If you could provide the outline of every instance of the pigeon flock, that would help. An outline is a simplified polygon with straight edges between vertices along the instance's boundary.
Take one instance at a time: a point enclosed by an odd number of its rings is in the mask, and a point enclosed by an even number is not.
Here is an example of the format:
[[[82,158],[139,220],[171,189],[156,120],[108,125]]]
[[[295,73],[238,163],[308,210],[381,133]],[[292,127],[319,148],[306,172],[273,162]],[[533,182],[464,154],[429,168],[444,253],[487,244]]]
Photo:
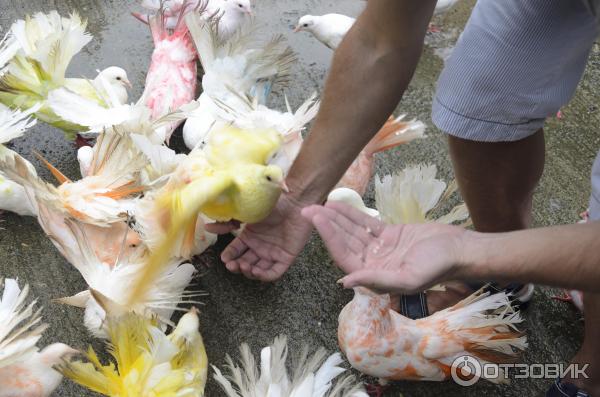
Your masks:
[[[188,288],[196,272],[190,261],[216,242],[217,236],[206,231],[205,224],[232,221],[255,223],[265,218],[287,187],[284,179],[303,143],[303,131],[318,112],[319,100],[313,94],[297,109],[275,109],[268,104],[272,92],[287,87],[296,57],[282,35],[266,36],[254,20],[251,0],[142,0],[146,12],[132,15],[150,27],[154,48],[142,96],[133,103],[128,96],[129,82],[126,71],[113,65],[90,79],[66,77],[69,62],[94,38],[86,31],[86,22],[78,14],[38,13],[14,22],[0,43],[0,209],[36,218],[44,233],[86,282],[87,289],[71,297],[56,297],[52,304],[64,304],[81,311],[82,320],[90,334],[107,342],[108,364],[91,347],[84,352],[58,342],[40,349],[37,345],[44,332],[52,332],[42,321],[40,304],[29,296],[29,287],[6,275],[0,275],[0,397],[44,397],[52,394],[64,377],[94,392],[109,396],[203,396],[209,372],[228,397],[366,397],[365,387],[346,371],[341,354],[305,348],[288,370],[287,338],[281,335],[260,352],[259,368],[247,345],[241,345],[239,365],[228,356],[226,369],[211,368],[199,330],[201,315],[193,306],[201,303],[202,293]],[[478,292],[453,307],[416,322],[394,311],[388,295],[379,295],[365,289],[356,289],[354,299],[339,313],[339,347],[355,370],[384,380],[445,380],[454,359],[468,353],[495,364],[527,347],[525,339],[514,327],[522,320],[505,293],[490,294]],[[347,203],[388,223],[437,221],[447,223],[468,221],[464,204],[436,219],[429,213],[457,189],[436,178],[436,166],[421,165],[376,180],[376,209],[367,208],[361,200],[373,175],[374,154],[424,137],[425,124],[392,115],[348,170],[328,199]],[[57,180],[52,184],[40,178],[33,164],[6,145],[28,132],[38,121],[53,125],[75,144],[82,178],[73,181],[36,152],[38,158]],[[303,16],[295,29],[307,31],[334,50],[355,20],[337,13],[324,16]],[[190,153],[177,153],[168,146],[173,132],[183,123],[183,139]],[[171,320],[175,311],[185,312],[176,324]],[[197,81],[201,81],[201,95],[196,99]]]

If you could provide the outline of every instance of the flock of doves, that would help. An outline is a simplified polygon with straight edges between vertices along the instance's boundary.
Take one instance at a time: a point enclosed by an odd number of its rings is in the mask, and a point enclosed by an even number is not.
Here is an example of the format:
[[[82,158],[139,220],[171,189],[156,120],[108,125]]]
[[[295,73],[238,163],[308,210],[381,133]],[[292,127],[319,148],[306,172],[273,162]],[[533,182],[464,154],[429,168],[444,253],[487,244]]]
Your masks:
[[[0,44],[0,206],[3,210],[34,217],[60,253],[79,271],[89,289],[54,301],[82,309],[85,326],[94,337],[105,339],[110,359],[105,364],[91,347],[86,352],[58,343],[40,349],[37,345],[46,328],[36,301],[28,299],[29,287],[10,278],[0,279],[0,397],[48,397],[65,377],[88,389],[106,396],[180,397],[203,396],[210,365],[199,330],[199,312],[178,307],[198,303],[199,292],[186,290],[196,272],[189,259],[204,252],[217,238],[203,229],[207,222],[236,220],[248,224],[265,218],[286,186],[284,178],[303,142],[302,131],[317,113],[319,103],[313,94],[296,111],[275,109],[267,105],[271,92],[287,86],[295,56],[281,35],[267,38],[253,20],[251,0],[165,0],[143,0],[150,13],[133,15],[150,27],[155,47],[141,99],[129,104],[127,72],[118,67],[108,67],[92,79],[65,77],[70,62],[92,39],[78,14],[39,13],[14,22]],[[393,311],[389,295],[380,295],[358,287],[352,300],[339,314],[339,347],[354,369],[382,380],[447,380],[453,360],[467,353],[494,364],[526,348],[526,339],[515,327],[522,320],[505,294],[476,293],[454,306],[415,322]],[[367,208],[361,199],[372,176],[375,153],[424,137],[424,123],[390,117],[345,175],[328,199],[343,201],[388,223],[467,221],[468,215],[463,204],[439,218],[433,215],[457,187],[436,178],[435,165],[419,165],[375,180],[377,208]],[[221,388],[221,395],[231,397],[367,397],[366,388],[344,369],[342,355],[304,349],[291,364],[285,336],[279,336],[261,351],[258,366],[249,346],[241,345],[239,363],[227,356],[225,370],[212,366],[212,376]],[[5,145],[26,133],[38,121],[52,125],[77,142],[81,179],[72,181],[40,155],[36,154],[56,179],[56,184],[42,180],[31,163]],[[309,31],[330,47],[335,49],[354,20],[336,13],[320,17],[304,16],[295,29]],[[177,153],[168,146],[173,131],[185,121],[183,136],[190,153]],[[202,94],[195,100],[199,60],[202,69]],[[175,311],[186,312],[175,325],[170,319]]]

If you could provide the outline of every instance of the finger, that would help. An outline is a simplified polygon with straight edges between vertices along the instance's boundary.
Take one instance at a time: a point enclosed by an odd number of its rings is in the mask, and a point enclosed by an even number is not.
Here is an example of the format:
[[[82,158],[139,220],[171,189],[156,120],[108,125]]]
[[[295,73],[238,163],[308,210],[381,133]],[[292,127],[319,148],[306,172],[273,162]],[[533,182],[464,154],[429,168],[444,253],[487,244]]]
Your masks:
[[[210,233],[217,234],[227,234],[235,230],[239,229],[240,225],[239,222],[216,222],[214,223],[209,223],[205,225],[205,230]]]
[[[221,255],[221,259],[225,264],[238,258],[242,255],[248,250],[248,246],[239,238],[236,238],[227,246]]]
[[[422,286],[415,283],[411,284],[407,284],[405,280],[399,272],[382,269],[375,269],[369,268],[365,269],[359,270],[349,274],[341,279],[340,282],[346,288],[364,287],[382,292],[394,292],[411,293],[419,290]]]
[[[344,203],[332,201],[325,204],[325,207],[336,211],[358,226],[363,227],[370,234],[377,237],[382,233],[386,225],[382,222]]]
[[[245,254],[240,257],[237,261],[240,267],[240,271],[247,277],[252,275],[251,270],[252,268],[260,259],[253,250],[248,250]]]
[[[338,226],[354,239],[358,239],[362,244],[361,250],[365,246],[374,238],[370,233],[368,233],[365,227],[357,225],[339,212],[333,209],[322,206],[317,206],[317,208],[312,208],[307,211],[308,214],[313,216],[320,215],[327,217],[330,221]]]
[[[274,262],[265,259],[261,259],[255,264],[255,268],[261,269],[263,270],[267,270],[274,266]]]
[[[237,273],[236,274],[240,272],[239,265],[237,262],[238,261],[232,261],[225,263],[227,270],[233,273]]]
[[[339,227],[330,221],[330,219],[319,214],[313,218],[313,224],[321,236],[326,246],[337,264],[344,272],[349,272],[362,268],[362,257],[350,253],[346,236]]]

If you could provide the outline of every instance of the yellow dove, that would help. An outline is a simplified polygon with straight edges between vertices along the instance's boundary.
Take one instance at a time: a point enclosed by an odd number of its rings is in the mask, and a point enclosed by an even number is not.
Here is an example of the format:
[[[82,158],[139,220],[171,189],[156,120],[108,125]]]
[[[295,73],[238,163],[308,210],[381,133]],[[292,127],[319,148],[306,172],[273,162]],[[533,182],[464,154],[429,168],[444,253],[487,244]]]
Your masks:
[[[202,214],[214,220],[221,221],[236,220],[245,223],[256,223],[265,218],[276,204],[282,190],[287,190],[282,169],[278,166],[267,164],[282,145],[282,136],[274,130],[244,130],[230,126],[226,126],[212,134],[208,144],[202,149],[195,149],[180,164],[163,187],[144,198],[136,211],[136,219],[147,226],[142,230],[142,234],[151,247],[152,253],[144,270],[144,276],[140,277],[132,289],[132,299],[143,291],[147,283],[174,256],[187,257],[193,246],[198,216]]]
[[[208,361],[202,337],[198,330],[199,322],[197,309],[193,308],[182,317],[174,331],[168,336],[163,333],[152,320],[133,314],[129,314],[119,318],[108,318],[108,326],[110,338],[109,351],[116,362],[103,365],[91,346],[86,355],[90,362],[72,361],[59,366],[58,370],[66,377],[89,389],[109,397],[203,397],[207,376]]]

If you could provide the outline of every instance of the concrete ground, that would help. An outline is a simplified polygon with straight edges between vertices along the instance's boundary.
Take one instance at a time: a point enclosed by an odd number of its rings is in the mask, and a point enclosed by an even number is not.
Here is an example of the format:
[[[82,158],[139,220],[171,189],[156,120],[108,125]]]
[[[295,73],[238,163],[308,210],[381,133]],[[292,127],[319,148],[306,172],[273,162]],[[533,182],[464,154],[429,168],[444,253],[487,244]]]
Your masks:
[[[228,273],[217,258],[225,242],[205,253],[196,263],[202,274],[196,287],[208,292],[202,311],[202,329],[211,363],[221,366],[227,353],[236,356],[240,342],[246,341],[257,351],[279,334],[288,334],[293,349],[307,343],[313,346],[321,345],[332,351],[336,349],[337,315],[351,297],[351,293],[340,288],[335,282],[340,276],[319,239],[315,237],[309,243],[298,261],[281,280],[273,284],[259,284]],[[598,100],[600,72],[600,48],[595,45],[584,79],[571,104],[563,110],[564,120],[549,120],[547,126],[548,157],[544,176],[535,197],[535,224],[539,226],[575,222],[587,203],[589,192],[588,176],[593,157],[600,145]],[[58,253],[33,219],[4,214],[0,226],[0,276],[20,278],[21,283],[28,283],[44,308],[44,319],[52,326],[41,343],[60,341],[82,349],[91,344],[102,347],[84,331],[81,311],[53,304],[50,299],[73,294],[85,288],[82,278]],[[94,39],[74,61],[69,70],[70,77],[95,76],[95,71],[113,64],[126,68],[135,87],[130,98],[136,99],[141,94],[152,48],[148,29],[129,16],[129,12],[138,8],[134,1],[99,0],[0,0],[0,24],[5,32],[13,20],[32,12],[58,9],[63,15],[76,10],[88,19]],[[427,162],[437,164],[442,177],[449,181],[452,172],[443,135],[430,122],[430,107],[436,79],[443,66],[441,57],[456,40],[473,4],[473,0],[463,2],[439,20],[445,33],[429,36],[418,71],[398,110],[427,122],[429,138],[380,156],[377,166],[378,173],[390,173],[412,164]],[[306,34],[292,34],[290,30],[300,15],[339,12],[357,16],[363,3],[353,0],[319,2],[308,0],[257,0],[256,14],[270,31],[286,34],[299,59],[294,70],[294,78],[286,92],[295,107],[312,92],[321,90],[332,53]],[[558,363],[568,360],[580,344],[582,333],[582,318],[567,306],[549,299],[552,290],[541,288],[526,314],[530,347],[523,357],[524,362]],[[497,386],[481,382],[471,388],[462,388],[450,382],[441,384],[401,382],[391,388],[385,396],[497,396],[530,396],[542,394],[550,382],[546,380],[513,380],[511,385]],[[78,177],[74,148],[59,132],[41,123],[24,138],[13,143],[13,148],[32,160],[32,150],[39,151],[68,176]],[[54,395],[65,397],[93,396],[66,380]],[[207,397],[221,395],[211,379],[207,386]],[[272,104],[281,107],[284,98],[278,94]]]

